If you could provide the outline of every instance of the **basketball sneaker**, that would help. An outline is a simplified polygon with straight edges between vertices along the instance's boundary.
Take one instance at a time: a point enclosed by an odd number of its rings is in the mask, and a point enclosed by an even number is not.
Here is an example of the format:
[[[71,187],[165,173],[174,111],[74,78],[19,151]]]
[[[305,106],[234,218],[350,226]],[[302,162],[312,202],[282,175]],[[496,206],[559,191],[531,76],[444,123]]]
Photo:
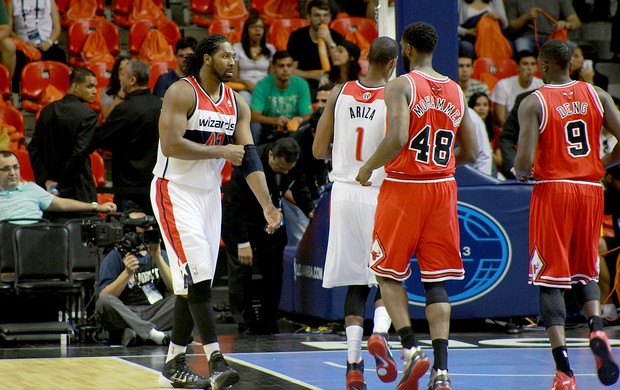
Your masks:
[[[403,359],[405,359],[404,368],[401,378],[397,386],[397,390],[418,390],[418,381],[426,372],[430,366],[430,362],[420,347],[413,347],[412,349],[403,349]]]
[[[378,376],[381,381],[387,383],[392,382],[398,377],[398,370],[392,354],[387,343],[387,334],[379,334],[375,333],[370,336],[367,343],[368,352],[375,358],[376,364],[376,371]]]
[[[557,370],[551,390],[577,390],[576,380],[574,374],[571,378],[566,374],[558,370]]]
[[[346,381],[346,390],[366,390],[366,385],[363,374],[364,372],[364,361],[363,359],[358,363],[349,363],[347,360]]]
[[[452,390],[451,383],[447,370],[438,370],[432,369],[431,371],[430,380],[428,386],[428,390]]]
[[[211,381],[215,389],[220,389],[228,387],[238,382],[240,378],[238,373],[228,365],[220,351],[214,351],[211,355],[208,361]]]
[[[175,358],[164,364],[163,370],[158,382],[161,387],[169,387],[191,389],[211,389],[211,383],[210,379],[201,376],[191,371],[186,364],[185,353],[181,353],[175,357]]]
[[[608,337],[605,331],[599,330],[601,331],[595,331],[590,334],[590,347],[595,358],[597,371],[599,379],[604,385],[609,386],[614,384],[617,382],[619,375],[619,368],[613,358],[611,351],[611,347],[609,343]]]

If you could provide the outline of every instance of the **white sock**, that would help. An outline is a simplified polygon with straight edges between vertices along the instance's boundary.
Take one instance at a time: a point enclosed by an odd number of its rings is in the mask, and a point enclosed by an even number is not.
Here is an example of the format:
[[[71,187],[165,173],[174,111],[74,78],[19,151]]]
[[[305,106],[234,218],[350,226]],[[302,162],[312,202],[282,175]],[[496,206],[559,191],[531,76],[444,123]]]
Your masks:
[[[171,342],[169,345],[168,354],[167,353],[166,363],[172,360],[178,355],[186,352],[187,346],[185,346],[177,345]]]
[[[205,352],[207,359],[208,359],[211,357],[212,353],[216,351],[220,351],[220,347],[218,342],[216,342],[212,343],[203,345],[203,348]]]
[[[374,317],[374,322],[373,333],[388,333],[389,329],[391,325],[391,319],[388,313],[386,308],[384,306],[380,306],[375,308]]]
[[[347,344],[347,348],[348,352],[347,359],[349,363],[358,363],[361,359],[361,344],[363,333],[363,327],[356,325],[352,325],[347,327],[346,328]]]
[[[149,333],[148,339],[149,339],[155,342],[156,343],[161,345],[165,336],[165,334],[164,333],[153,328]]]
[[[615,305],[613,303],[611,304],[605,304],[601,305],[601,310],[603,318],[604,317],[612,318],[616,317],[618,313],[617,313]]]

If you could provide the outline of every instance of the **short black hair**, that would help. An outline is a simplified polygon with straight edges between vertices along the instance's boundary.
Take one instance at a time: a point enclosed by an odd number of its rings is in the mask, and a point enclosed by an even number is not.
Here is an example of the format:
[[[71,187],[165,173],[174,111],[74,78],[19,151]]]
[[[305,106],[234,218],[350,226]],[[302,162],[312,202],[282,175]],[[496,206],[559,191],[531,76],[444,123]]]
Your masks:
[[[395,40],[389,37],[383,36],[375,39],[371,44],[367,59],[369,63],[380,65],[386,65],[392,60],[398,57],[398,45]]]
[[[515,61],[517,64],[518,65],[522,59],[528,57],[532,57],[536,58],[536,55],[532,52],[527,50],[523,50],[518,52],[515,54]]]
[[[278,138],[272,145],[270,149],[272,153],[274,158],[284,158],[285,161],[289,163],[296,162],[299,158],[301,150],[297,141],[290,137]]]
[[[177,42],[175,48],[175,53],[183,49],[190,48],[195,52],[198,43],[196,39],[193,37],[184,37]]]
[[[7,150],[0,150],[0,156],[7,158],[12,156],[16,158],[17,158],[17,156],[14,152]]]
[[[321,85],[318,87],[317,92],[322,91],[326,91],[330,92],[336,84],[329,82],[328,83]]]
[[[307,3],[306,11],[307,9],[307,11],[308,16],[311,12],[312,7],[313,8],[317,8],[321,10],[331,11],[331,10],[330,6],[328,2],[324,0],[312,0]]]
[[[81,83],[85,81],[87,77],[91,76],[92,77],[96,77],[96,75],[89,69],[82,67],[75,67],[77,68],[73,68],[70,76],[69,85],[71,85],[74,83]]]
[[[278,60],[286,58],[292,58],[292,57],[288,51],[284,50],[279,50],[281,51],[276,51],[272,58],[272,64],[274,65],[276,64]]]
[[[403,32],[403,40],[415,48],[418,52],[423,53],[432,54],[437,46],[438,36],[436,29],[430,24],[423,22],[415,22],[406,26]]]
[[[194,54],[190,54],[185,57],[184,65],[185,75],[198,77],[200,70],[204,63],[204,55],[207,54],[211,56],[217,51],[222,44],[229,42],[226,36],[219,34],[210,34],[201,40],[196,49]]]
[[[540,48],[540,58],[549,64],[555,64],[558,68],[563,69],[568,69],[570,65],[573,51],[570,47],[565,41],[557,40],[549,40]]]

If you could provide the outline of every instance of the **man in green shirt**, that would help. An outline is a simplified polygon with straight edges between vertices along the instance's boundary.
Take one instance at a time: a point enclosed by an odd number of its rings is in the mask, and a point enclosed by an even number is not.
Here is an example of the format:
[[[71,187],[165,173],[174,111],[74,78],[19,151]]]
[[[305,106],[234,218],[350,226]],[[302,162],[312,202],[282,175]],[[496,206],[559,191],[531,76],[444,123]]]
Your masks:
[[[299,123],[310,118],[312,112],[310,90],[307,81],[300,77],[293,75],[293,59],[287,51],[279,51],[274,54],[272,61],[274,72],[261,80],[257,83],[252,95],[251,110],[251,126],[252,134],[255,144],[270,142],[275,138],[288,135],[288,131],[295,131]]]

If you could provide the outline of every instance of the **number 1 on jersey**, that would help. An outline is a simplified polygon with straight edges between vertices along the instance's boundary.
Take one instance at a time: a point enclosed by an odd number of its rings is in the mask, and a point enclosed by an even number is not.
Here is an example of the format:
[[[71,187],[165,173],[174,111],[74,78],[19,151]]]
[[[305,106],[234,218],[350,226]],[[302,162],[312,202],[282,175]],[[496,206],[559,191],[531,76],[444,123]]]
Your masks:
[[[357,127],[356,132],[357,132],[356,153],[356,160],[359,161],[363,161],[362,158],[362,150],[364,133],[364,129],[361,127]]]

